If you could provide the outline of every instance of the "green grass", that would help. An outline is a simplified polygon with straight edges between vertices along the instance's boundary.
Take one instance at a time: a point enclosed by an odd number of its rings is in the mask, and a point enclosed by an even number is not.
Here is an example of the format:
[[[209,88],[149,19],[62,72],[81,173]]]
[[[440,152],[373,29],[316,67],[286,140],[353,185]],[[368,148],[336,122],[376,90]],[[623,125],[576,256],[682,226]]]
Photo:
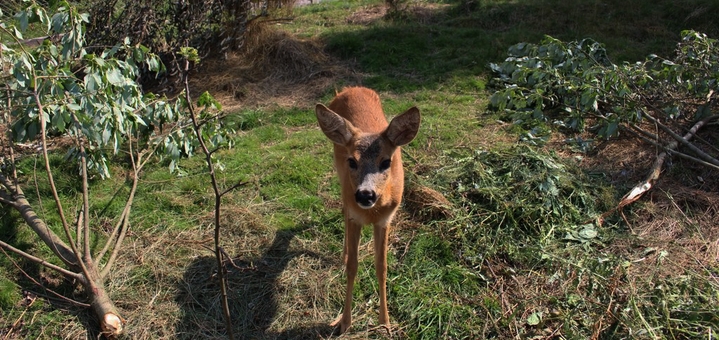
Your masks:
[[[591,37],[606,44],[615,61],[636,61],[651,53],[670,54],[682,29],[695,28],[716,35],[719,31],[713,16],[719,9],[713,1],[568,1],[548,0],[419,3],[426,11],[412,11],[391,20],[378,16],[366,25],[345,20],[353,12],[371,12],[381,3],[367,0],[352,2],[331,1],[295,9],[295,20],[280,27],[302,38],[320,39],[335,61],[362,74],[361,83],[377,90],[390,117],[416,104],[422,112],[422,128],[417,138],[404,149],[408,183],[432,187],[450,200],[452,214],[447,218],[425,219],[401,212],[391,238],[388,285],[390,312],[396,338],[423,339],[563,337],[567,339],[606,338],[705,338],[719,330],[717,267],[716,260],[687,261],[683,245],[703,239],[710,250],[712,230],[700,210],[675,210],[662,199],[648,200],[624,210],[631,226],[611,215],[600,228],[593,223],[598,214],[611,208],[633,183],[611,181],[610,175],[586,171],[566,147],[544,150],[518,144],[513,130],[486,113],[490,62],[502,61],[509,46],[520,41],[538,42],[545,33],[564,40]],[[313,106],[273,108],[249,107],[229,114],[224,123],[238,131],[232,149],[215,153],[215,160],[221,163],[220,182],[225,188],[240,181],[247,183],[223,198],[223,246],[238,267],[230,267],[230,296],[235,332],[249,338],[304,338],[331,337],[326,326],[341,310],[345,282],[341,261],[343,231],[338,182],[332,170],[331,144],[316,126]],[[224,338],[212,257],[212,198],[204,162],[198,157],[181,161],[181,174],[168,173],[166,160],[147,165],[133,210],[132,230],[108,286],[129,324],[127,339]],[[47,298],[47,292],[26,280],[7,258],[0,258],[0,336],[19,318],[25,322],[12,336],[38,338],[95,336],[94,321],[81,309]],[[354,325],[347,338],[384,338],[376,327],[378,300],[369,227],[364,229],[361,244],[360,270],[354,294]],[[128,191],[122,160],[114,161],[112,179],[92,182],[92,215],[95,228],[114,223]],[[31,157],[20,163],[28,198],[42,207],[43,215],[54,229],[59,226],[47,184]],[[15,214],[4,209],[0,236],[22,249],[48,255]],[[73,217],[80,191],[77,170],[58,155],[52,158],[61,195]],[[663,242],[652,234],[632,235],[629,228],[642,229],[663,218],[676,229],[676,242]],[[23,288],[43,296],[29,308],[19,304]],[[69,293],[74,287],[57,279],[45,287]],[[330,87],[315,101],[328,103],[334,91]],[[39,276],[54,277],[21,261]],[[339,79],[337,87],[354,84],[352,79]],[[97,243],[107,235],[98,231]]]

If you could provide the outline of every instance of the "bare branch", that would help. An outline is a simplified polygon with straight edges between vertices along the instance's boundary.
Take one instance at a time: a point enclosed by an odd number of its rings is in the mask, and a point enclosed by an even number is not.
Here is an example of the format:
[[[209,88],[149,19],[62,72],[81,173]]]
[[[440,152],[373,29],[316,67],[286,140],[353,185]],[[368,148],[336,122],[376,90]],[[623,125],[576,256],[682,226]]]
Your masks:
[[[220,282],[221,300],[227,335],[230,340],[234,339],[228,299],[226,279],[226,270],[222,258],[222,249],[220,245],[220,232],[221,228],[220,219],[222,194],[219,188],[214,167],[212,160],[212,153],[209,151],[201,132],[201,125],[198,120],[190,95],[190,91],[188,78],[189,70],[189,60],[185,59],[185,63],[183,71],[183,76],[185,92],[185,96],[194,131],[201,148],[205,156],[205,161],[208,169],[211,182],[215,197],[214,214],[214,251],[218,269],[218,277]]]
[[[10,164],[12,168],[12,177],[15,185],[17,186],[17,171],[15,167],[14,142],[12,134],[12,129],[9,127],[12,126],[11,115],[7,114],[11,111],[9,110],[3,112],[4,120],[6,125],[6,130],[8,145],[8,152],[10,160]],[[11,91],[9,87],[6,86],[7,100],[7,104],[8,108],[12,107],[12,100],[10,94]],[[0,54],[2,53],[0,49]]]
[[[66,269],[53,264],[41,258],[39,258],[23,251],[12,246],[4,241],[0,240],[0,247],[25,258],[33,262],[48,268],[56,271],[64,275],[77,280],[82,280],[84,279],[82,275],[78,273],[73,272]]]
[[[82,210],[82,224],[78,220],[78,227],[82,226],[83,232],[83,253],[85,263],[93,263],[90,241],[89,208],[90,208],[89,201],[88,175],[87,170],[87,155],[83,140],[78,136],[77,142],[79,146],[79,152],[81,164],[82,190],[83,207]],[[80,124],[75,114],[73,112],[71,116],[75,125],[80,131]],[[76,237],[80,237],[79,231]]]
[[[667,152],[671,155],[675,155],[679,157],[684,158],[691,161],[699,164],[705,166],[719,170],[719,167],[713,164],[709,163],[697,158],[675,150],[670,150],[668,147],[661,144],[651,137],[652,136],[656,137],[656,135],[650,133],[638,127],[631,125],[632,129],[624,130],[633,134],[637,137],[657,147],[662,149]]]
[[[643,116],[650,120],[650,121],[654,123],[662,130],[671,136],[675,140],[688,148],[693,152],[706,161],[719,167],[719,160],[707,154],[693,144],[688,141],[688,138],[680,136],[668,127],[660,122],[655,118],[645,112],[642,112]],[[690,138],[695,134],[698,129],[709,121],[715,119],[719,117],[719,115],[713,115],[697,123],[687,134]]]
[[[112,252],[107,262],[100,273],[100,279],[104,280],[107,276],[118,254],[125,236],[129,227],[129,218],[133,201],[138,186],[139,176],[138,169],[131,151],[131,160],[133,169],[133,179],[132,186],[125,208],[124,208],[117,226],[113,232],[113,234],[117,234],[117,230],[120,230],[116,240],[114,243]],[[106,247],[112,242],[112,238],[106,243]],[[104,248],[102,254],[103,256],[106,250],[108,249]]]
[[[35,213],[32,207],[25,197],[19,186],[15,186],[10,180],[0,173],[0,181],[4,187],[14,193],[13,205],[30,227],[57,256],[67,265],[72,268],[79,268],[79,264],[76,262],[77,258],[69,246],[65,244],[63,240],[58,237]]]
[[[76,224],[75,222],[76,228],[75,235],[77,236],[77,240],[76,247],[80,247],[81,242],[82,240],[80,236],[81,234],[82,236],[82,230],[84,215],[81,210],[79,212],[75,214],[77,215],[76,220]]]
[[[84,274],[89,277],[88,271],[85,265],[82,261],[81,255],[74,242],[64,212],[53,177],[48,155],[47,146],[46,125],[44,108],[37,91],[38,82],[35,80],[33,96],[38,109],[38,115],[40,123],[40,136],[42,147],[42,152],[46,171],[51,190],[65,233],[73,253],[77,261],[76,265],[81,267]],[[33,76],[35,76],[33,69]]]
[[[247,184],[249,182],[239,182],[237,183],[220,193],[220,196],[223,196],[229,192],[241,186],[243,186]]]

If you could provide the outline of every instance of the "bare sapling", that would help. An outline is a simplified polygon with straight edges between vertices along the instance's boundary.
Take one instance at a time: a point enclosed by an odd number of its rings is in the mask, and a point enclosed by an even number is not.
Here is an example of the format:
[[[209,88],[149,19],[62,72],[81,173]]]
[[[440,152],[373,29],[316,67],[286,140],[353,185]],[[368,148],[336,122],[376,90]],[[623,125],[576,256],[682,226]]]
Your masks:
[[[321,130],[334,144],[334,163],[340,183],[345,225],[345,233],[343,259],[346,267],[347,281],[343,312],[331,325],[343,333],[351,327],[352,293],[358,267],[358,250],[362,225],[373,224],[375,265],[380,297],[379,323],[389,328],[390,322],[387,304],[386,287],[388,238],[393,218],[401,203],[404,185],[404,174],[400,147],[411,142],[418,133],[421,117],[418,109],[414,106],[395,118],[388,124],[377,93],[370,89],[359,87],[353,87],[345,89],[335,97],[328,108],[321,104],[316,105],[316,114]]]
[[[234,339],[227,289],[227,270],[225,263],[230,261],[221,245],[221,203],[223,195],[246,183],[240,182],[225,189],[220,188],[212,155],[219,150],[220,143],[213,143],[204,137],[203,128],[212,123],[218,124],[221,116],[202,114],[214,109],[221,109],[220,104],[210,97],[208,93],[203,94],[200,105],[204,107],[199,115],[191,99],[189,83],[189,69],[190,63],[199,61],[196,50],[184,47],[181,53],[184,58],[184,65],[181,69],[183,77],[186,103],[193,130],[201,151],[204,156],[214,195],[214,253],[218,267],[217,271],[221,297],[222,308],[228,340]]]

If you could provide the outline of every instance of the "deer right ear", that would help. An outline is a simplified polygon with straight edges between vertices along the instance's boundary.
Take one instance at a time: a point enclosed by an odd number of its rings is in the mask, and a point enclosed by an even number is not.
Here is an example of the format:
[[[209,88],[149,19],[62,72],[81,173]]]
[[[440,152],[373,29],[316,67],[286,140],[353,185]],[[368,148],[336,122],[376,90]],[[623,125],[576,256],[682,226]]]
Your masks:
[[[351,123],[322,104],[317,104],[315,109],[319,125],[324,134],[333,142],[340,145],[345,145],[352,139],[354,128]]]

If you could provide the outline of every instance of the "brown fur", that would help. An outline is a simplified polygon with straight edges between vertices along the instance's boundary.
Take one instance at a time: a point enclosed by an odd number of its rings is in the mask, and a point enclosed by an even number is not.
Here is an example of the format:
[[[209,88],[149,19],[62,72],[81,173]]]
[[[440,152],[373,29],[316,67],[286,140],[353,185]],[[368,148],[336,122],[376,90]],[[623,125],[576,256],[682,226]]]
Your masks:
[[[358,250],[361,226],[372,223],[374,229],[375,253],[375,264],[380,292],[380,307],[379,322],[389,327],[389,319],[386,297],[387,243],[391,222],[401,202],[404,185],[404,175],[401,158],[400,146],[409,143],[415,136],[420,126],[420,113],[416,107],[411,108],[388,124],[382,109],[378,95],[370,89],[358,87],[352,87],[344,90],[336,96],[328,108],[321,104],[316,105],[316,113],[320,127],[325,134],[334,144],[334,163],[340,181],[345,221],[345,233],[344,258],[347,274],[347,286],[343,314],[331,324],[340,327],[340,332],[345,332],[351,324],[352,291],[357,271]],[[389,160],[389,167],[384,167]]]

